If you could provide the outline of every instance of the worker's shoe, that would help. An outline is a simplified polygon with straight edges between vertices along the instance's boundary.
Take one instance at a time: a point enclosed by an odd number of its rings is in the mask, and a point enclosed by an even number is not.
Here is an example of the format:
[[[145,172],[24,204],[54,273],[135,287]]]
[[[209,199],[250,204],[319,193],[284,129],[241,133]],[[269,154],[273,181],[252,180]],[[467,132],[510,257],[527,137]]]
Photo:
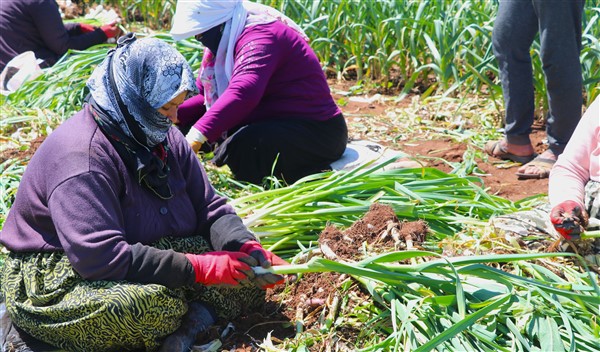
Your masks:
[[[184,315],[180,327],[172,334],[168,336],[162,344],[159,352],[188,352],[193,345],[198,334],[206,330],[216,322],[216,316],[212,310],[200,302],[190,302],[188,305],[188,312]]]
[[[12,352],[30,352],[32,351],[21,338],[21,337],[15,326],[13,324],[8,312],[4,311],[4,312],[0,318],[0,334],[1,332],[0,341],[1,351]]]

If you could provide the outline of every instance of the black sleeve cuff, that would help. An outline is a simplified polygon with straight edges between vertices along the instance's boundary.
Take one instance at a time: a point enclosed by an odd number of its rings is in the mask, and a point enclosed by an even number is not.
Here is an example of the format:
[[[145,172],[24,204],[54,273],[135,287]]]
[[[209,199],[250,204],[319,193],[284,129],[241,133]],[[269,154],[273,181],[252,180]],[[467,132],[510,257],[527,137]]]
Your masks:
[[[245,242],[256,239],[253,233],[247,229],[247,228],[243,223],[241,218],[235,214],[228,214],[218,219],[210,228],[210,237],[213,248],[217,251],[223,250],[232,251],[238,251]]]
[[[63,24],[65,29],[69,35],[70,36],[74,36],[79,35],[81,34],[80,25],[79,23],[65,23]]]
[[[99,27],[92,32],[93,33],[94,33],[97,39],[97,40],[101,40],[103,42],[107,41],[108,38],[105,32]]]
[[[184,254],[176,252],[172,250],[163,250],[137,243],[131,246],[132,259],[130,268],[125,278],[125,280],[146,284],[154,283],[163,285],[170,288],[175,288],[193,284],[195,281],[195,273],[191,264]]]

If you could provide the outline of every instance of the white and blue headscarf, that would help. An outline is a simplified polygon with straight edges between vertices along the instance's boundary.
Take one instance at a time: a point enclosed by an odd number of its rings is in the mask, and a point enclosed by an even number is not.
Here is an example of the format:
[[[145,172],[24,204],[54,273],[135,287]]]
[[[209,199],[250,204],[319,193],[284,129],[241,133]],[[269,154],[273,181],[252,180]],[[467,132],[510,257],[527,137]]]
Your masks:
[[[234,61],[234,48],[240,36],[244,29],[252,26],[271,23],[278,20],[295,30],[303,38],[308,41],[308,38],[302,29],[291,19],[272,7],[244,0],[229,0],[225,1],[207,0],[178,0],[172,26],[170,33],[174,40],[178,41],[207,31],[225,22],[223,33],[216,53],[212,53],[208,50],[205,51],[203,61],[203,83],[207,108],[223,93],[228,86],[233,73]],[[207,65],[207,61],[215,62]]]
[[[136,39],[132,34],[119,39],[119,46],[108,54],[107,58],[95,69],[87,83],[94,101],[107,112],[124,133],[146,147],[153,148],[164,140],[172,122],[157,110],[183,92],[198,93],[192,71],[184,57],[172,46],[161,40],[154,38]],[[118,98],[115,93],[119,94],[128,111],[144,134],[143,140],[138,140],[134,130],[137,126],[129,126],[123,112],[119,107]],[[112,88],[109,75],[111,69],[117,92]]]
[[[197,93],[192,71],[186,60],[175,48],[163,41],[153,38],[138,39],[131,33],[119,39],[117,48],[110,51],[105,59],[94,71],[87,83],[91,93],[88,99],[94,118],[127,167],[135,176],[139,184],[147,188],[163,199],[171,198],[172,194],[168,182],[169,167],[168,162],[169,148],[165,138],[172,124],[168,117],[160,113],[158,109],[175,98],[183,92]]]

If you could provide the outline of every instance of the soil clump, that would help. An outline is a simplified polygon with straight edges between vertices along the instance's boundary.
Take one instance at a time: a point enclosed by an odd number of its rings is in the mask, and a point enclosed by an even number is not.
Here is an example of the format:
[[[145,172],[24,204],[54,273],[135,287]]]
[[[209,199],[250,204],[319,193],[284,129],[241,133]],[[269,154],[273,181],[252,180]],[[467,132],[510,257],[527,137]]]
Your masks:
[[[250,314],[242,317],[235,322],[235,332],[222,340],[222,349],[233,351],[257,351],[264,340],[269,338],[274,345],[281,342],[287,338],[292,339],[296,334],[307,333],[314,330],[329,333],[329,338],[325,341],[314,341],[313,346],[307,346],[310,351],[320,351],[329,348],[336,350],[353,350],[353,344],[364,331],[343,322],[336,322],[337,316],[353,314],[365,302],[371,302],[371,298],[355,280],[344,274],[325,272],[304,274],[284,285],[267,290],[267,300],[263,311]],[[338,261],[353,263],[371,255],[406,248],[416,248],[426,239],[428,227],[425,221],[407,221],[398,219],[391,206],[375,203],[364,216],[346,229],[340,229],[331,225],[326,227],[319,236],[319,250],[314,251],[316,255],[327,257],[332,256]],[[198,337],[202,345],[219,335],[215,331],[223,331],[228,322],[222,322],[214,327],[211,335]]]

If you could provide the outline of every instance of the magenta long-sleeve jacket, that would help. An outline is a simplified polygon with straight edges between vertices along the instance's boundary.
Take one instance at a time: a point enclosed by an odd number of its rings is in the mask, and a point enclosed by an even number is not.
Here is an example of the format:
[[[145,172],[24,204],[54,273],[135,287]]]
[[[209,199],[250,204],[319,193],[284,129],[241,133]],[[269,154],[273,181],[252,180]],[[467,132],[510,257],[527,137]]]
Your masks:
[[[341,113],[331,94],[325,75],[315,54],[307,41],[291,28],[279,21],[248,27],[241,33],[235,48],[233,73],[228,87],[212,106],[194,125],[211,142],[215,141],[225,132],[234,128],[263,120],[296,118],[325,121]],[[191,117],[181,110],[186,109],[203,112],[203,90],[198,80],[200,95],[185,103],[180,108],[180,119],[184,124]],[[191,105],[196,105],[196,108],[189,109]]]

